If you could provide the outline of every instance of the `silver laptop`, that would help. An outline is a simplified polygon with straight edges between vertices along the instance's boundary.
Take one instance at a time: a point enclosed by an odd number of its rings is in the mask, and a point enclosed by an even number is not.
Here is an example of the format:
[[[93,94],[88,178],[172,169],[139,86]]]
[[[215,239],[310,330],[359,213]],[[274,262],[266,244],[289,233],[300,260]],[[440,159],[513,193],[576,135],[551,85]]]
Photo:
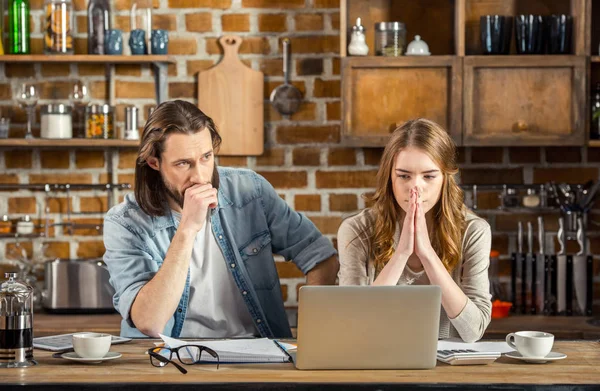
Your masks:
[[[441,303],[441,288],[437,286],[302,286],[299,293],[299,306],[296,363],[297,369],[425,369],[435,367]]]

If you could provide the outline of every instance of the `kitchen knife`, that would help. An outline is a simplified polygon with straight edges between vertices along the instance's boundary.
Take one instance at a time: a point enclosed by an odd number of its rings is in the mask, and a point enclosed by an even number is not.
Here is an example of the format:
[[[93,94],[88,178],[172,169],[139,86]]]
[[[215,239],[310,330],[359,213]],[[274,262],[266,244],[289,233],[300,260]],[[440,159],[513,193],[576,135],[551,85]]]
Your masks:
[[[539,244],[538,254],[534,257],[536,258],[534,270],[533,286],[534,286],[533,292],[534,298],[533,303],[535,303],[531,313],[542,313],[544,306],[544,290],[546,261],[545,250],[545,234],[544,221],[542,216],[538,216],[537,220],[538,228],[538,246]]]
[[[559,227],[557,237],[560,247],[560,249],[556,257],[556,277],[555,284],[556,282],[557,314],[564,315],[566,310],[566,283],[565,279],[566,275],[566,268],[567,258],[565,244],[565,238],[566,236],[564,224],[564,217],[559,217]]]
[[[587,288],[586,280],[587,258],[586,237],[582,217],[577,217],[577,231],[576,238],[579,245],[579,250],[573,259],[573,272],[574,276],[573,285],[574,283],[575,296],[577,307],[575,313],[578,315],[585,315],[586,312]]]
[[[524,269],[527,271],[524,274],[524,279],[526,288],[526,292],[527,304],[525,307],[529,307],[529,313],[535,313],[535,278],[536,274],[535,270],[535,255],[533,247],[533,226],[530,220],[527,224],[527,253],[525,259]],[[526,309],[525,313],[527,313],[527,308]]]

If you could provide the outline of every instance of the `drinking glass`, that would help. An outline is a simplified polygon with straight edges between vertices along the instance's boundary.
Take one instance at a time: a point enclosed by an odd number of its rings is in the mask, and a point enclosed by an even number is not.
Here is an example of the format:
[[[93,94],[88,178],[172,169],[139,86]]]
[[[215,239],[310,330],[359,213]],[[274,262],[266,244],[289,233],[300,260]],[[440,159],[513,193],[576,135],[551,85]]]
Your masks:
[[[32,123],[34,119],[35,112],[35,108],[39,98],[39,94],[38,87],[33,83],[22,83],[20,87],[17,91],[16,101],[27,111],[27,130],[25,138],[29,139],[33,138],[32,129]]]

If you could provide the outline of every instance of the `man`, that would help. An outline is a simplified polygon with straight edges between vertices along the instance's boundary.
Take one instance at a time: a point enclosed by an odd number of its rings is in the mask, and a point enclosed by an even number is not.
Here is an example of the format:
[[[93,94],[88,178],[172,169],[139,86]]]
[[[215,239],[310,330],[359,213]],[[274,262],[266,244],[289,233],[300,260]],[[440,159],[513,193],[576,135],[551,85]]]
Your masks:
[[[105,261],[111,276],[110,280],[116,292],[113,299],[114,305],[123,317],[121,335],[129,337],[158,337],[159,333],[176,337],[290,337],[291,333],[284,307],[273,253],[281,254],[286,260],[292,260],[307,277],[308,284],[334,284],[339,266],[335,250],[330,243],[306,217],[292,210],[263,177],[247,169],[217,168],[214,158],[221,140],[213,121],[191,103],[175,100],[160,104],[147,121],[142,137],[135,172],[135,193],[126,195],[124,202],[112,208],[106,215],[104,226]]]

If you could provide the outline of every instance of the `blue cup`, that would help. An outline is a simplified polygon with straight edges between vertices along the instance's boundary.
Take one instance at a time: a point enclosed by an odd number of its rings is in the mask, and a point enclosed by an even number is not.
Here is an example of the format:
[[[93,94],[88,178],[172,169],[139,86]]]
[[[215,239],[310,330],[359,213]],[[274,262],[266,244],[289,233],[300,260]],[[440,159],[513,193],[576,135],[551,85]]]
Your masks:
[[[129,41],[129,45],[131,50],[131,54],[136,55],[140,55],[147,54],[147,46],[145,36],[145,31],[141,29],[136,29],[131,31]]]
[[[152,54],[167,54],[168,50],[168,44],[169,40],[167,31],[162,29],[153,29],[151,35],[151,44]]]
[[[110,29],[105,32],[104,47],[105,45],[105,53],[111,55],[121,55],[123,52],[123,44],[122,31],[118,29]]]

